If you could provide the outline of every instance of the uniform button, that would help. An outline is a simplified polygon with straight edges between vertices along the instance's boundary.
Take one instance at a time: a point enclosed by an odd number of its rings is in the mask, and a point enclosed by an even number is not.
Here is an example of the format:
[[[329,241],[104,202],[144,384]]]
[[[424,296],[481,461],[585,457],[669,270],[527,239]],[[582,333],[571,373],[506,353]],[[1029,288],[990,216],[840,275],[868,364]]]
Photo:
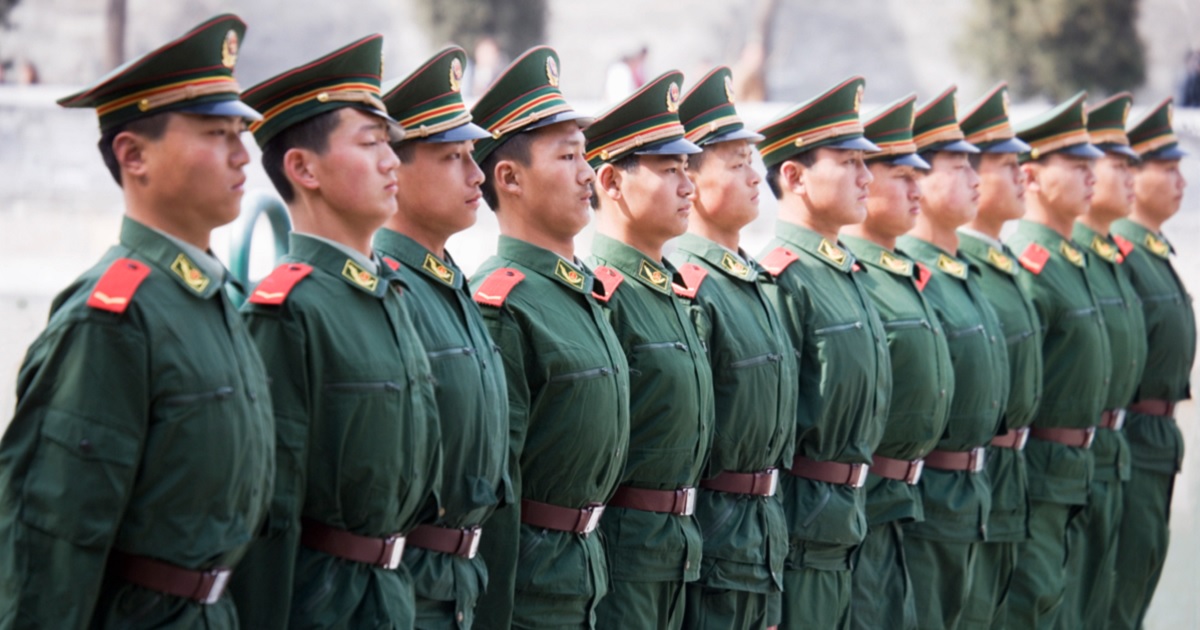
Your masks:
[[[684,567],[685,571],[690,569],[690,561],[685,561],[685,563]]]
[[[248,397],[251,402],[255,402],[256,401],[258,397],[255,391],[249,389],[248,393]]]
[[[1111,379],[1107,377],[1104,379],[1104,383],[1106,384],[1109,384]]]
[[[460,623],[464,621],[464,614],[462,611],[458,611],[456,615],[456,621]]]
[[[443,518],[446,512],[446,511],[444,507],[440,507],[438,510],[438,516]]]
[[[79,448],[83,453],[88,454],[92,452],[93,448],[90,440],[86,439],[82,439],[79,443]]]
[[[944,398],[946,395],[946,391],[947,390],[944,389],[940,390],[939,395],[940,398]]]
[[[993,408],[997,408],[998,406],[998,401],[993,400],[992,402],[992,406]]]

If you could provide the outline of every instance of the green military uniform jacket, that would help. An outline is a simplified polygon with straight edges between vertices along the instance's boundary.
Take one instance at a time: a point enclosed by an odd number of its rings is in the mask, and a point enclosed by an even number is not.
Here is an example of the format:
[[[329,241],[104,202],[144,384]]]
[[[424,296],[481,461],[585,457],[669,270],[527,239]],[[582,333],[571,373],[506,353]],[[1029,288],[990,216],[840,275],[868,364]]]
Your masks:
[[[886,427],[874,455],[907,461],[921,458],[936,446],[946,429],[954,387],[954,374],[945,333],[933,307],[923,296],[923,285],[917,278],[919,268],[909,259],[868,240],[844,235],[842,240],[868,272],[858,275],[880,315],[886,335],[893,375],[892,388]],[[917,485],[870,475],[866,486],[868,523],[872,526],[894,521],[924,521],[924,511]]]
[[[1107,327],[1112,359],[1111,379],[1104,404],[1105,409],[1122,409],[1131,403],[1144,369],[1147,352],[1147,342],[1145,322],[1141,301],[1133,286],[1118,247],[1108,236],[1099,234],[1078,221],[1073,228],[1072,239],[1087,258],[1086,273]],[[1130,476],[1130,453],[1128,443],[1122,431],[1098,429],[1092,447],[1094,462],[1094,481],[1127,481]]]
[[[238,627],[232,599],[227,592],[217,604],[208,606],[137,587],[104,572],[111,552],[149,556],[188,569],[236,566],[267,511],[274,472],[271,402],[264,367],[240,318],[223,290],[227,277],[217,263],[192,257],[172,239],[126,217],[118,244],[54,300],[49,325],[28,350],[18,378],[16,412],[0,444],[0,628],[149,628]],[[102,285],[115,262],[117,276],[132,264],[149,275],[121,292]]]
[[[425,348],[434,378],[443,455],[442,482],[439,498],[444,512],[435,524],[449,528],[467,528],[481,525],[499,504],[514,501],[507,473],[508,406],[502,356],[488,333],[479,309],[471,298],[466,277],[448,256],[443,260],[408,236],[383,228],[375,234],[374,245],[379,254],[391,258],[408,289],[405,294],[414,326]],[[472,606],[486,586],[486,567],[480,555],[471,560],[448,554],[408,546],[404,559],[411,572],[418,599],[457,602],[462,626],[469,627],[474,616]]]
[[[490,569],[490,585],[480,604],[478,625],[489,628],[508,628],[512,618],[514,592],[523,592],[547,598],[598,599],[608,591],[608,570],[600,537],[537,528],[520,523],[520,499],[527,499],[574,509],[609,499],[624,471],[629,435],[629,370],[627,360],[602,308],[592,296],[594,278],[588,270],[549,251],[510,237],[500,236],[497,254],[485,261],[471,282],[476,301],[491,299],[480,295],[482,285],[493,273],[508,268],[524,278],[502,297],[501,306],[480,306],[489,330],[504,359],[509,401],[509,472],[518,501],[495,512],[479,547]]]
[[[960,452],[987,445],[1000,429],[1003,406],[1007,402],[1009,370],[1003,332],[997,314],[985,298],[974,277],[978,273],[970,264],[926,241],[909,236],[899,238],[898,247],[929,270],[930,277],[923,293],[936,312],[945,332],[955,375],[948,422],[937,449]],[[907,533],[916,537],[965,542],[985,539],[991,503],[991,486],[986,472],[947,471],[926,468],[920,483],[927,520],[907,528]]]
[[[766,285],[769,298],[778,311],[800,360],[796,445],[796,453],[814,460],[868,464],[883,434],[886,421],[892,376],[885,332],[850,253],[811,230],[781,221],[762,259],[763,266],[776,277],[777,285]],[[866,533],[865,492],[845,485],[837,485],[784,474],[781,487],[794,547],[803,540],[826,545],[854,546],[862,541]],[[843,563],[837,560],[831,566],[836,569]]]
[[[653,261],[629,245],[603,235],[596,235],[589,263],[608,290],[602,301],[628,362],[630,379],[630,438],[621,486],[666,490],[697,486],[711,445],[714,416],[712,374],[705,351],[682,301],[673,294],[672,281],[682,284],[673,267],[665,261]],[[607,547],[611,579],[633,582],[695,581],[699,576],[703,542],[696,518],[614,507],[609,508],[600,524]]]
[[[300,545],[301,518],[363,536],[381,539],[432,520],[437,509],[436,493],[441,481],[441,452],[432,374],[425,350],[412,323],[404,293],[408,288],[386,264],[371,271],[364,256],[323,239],[295,232],[279,269],[312,268],[277,304],[253,303],[265,292],[261,282],[242,310],[270,374],[275,409],[278,471],[274,500],[265,533],[245,561],[254,565],[236,586],[244,627],[263,628],[297,625],[356,627],[379,624],[411,624],[414,605],[410,576],[404,567],[393,570],[343,559]]]
[[[710,479],[724,472],[751,473],[773,468],[785,469],[790,465],[794,446],[797,377],[795,356],[777,313],[767,301],[763,286],[774,281],[758,264],[741,253],[735,254],[713,242],[688,233],[678,238],[671,260],[677,265],[694,264],[708,272],[698,287],[690,287],[689,310],[712,370],[715,399],[715,421],[712,446],[703,476]],[[779,495],[771,497],[732,494],[701,489],[697,499],[696,514],[703,536],[703,556],[699,582],[708,588],[760,593],[780,592],[783,587],[783,568],[788,549],[787,526]]]
[[[1133,398],[1134,402],[1145,400],[1179,401],[1190,398],[1190,373],[1195,358],[1196,338],[1195,314],[1192,299],[1170,261],[1173,248],[1165,238],[1130,220],[1119,220],[1112,225],[1112,233],[1125,239],[1122,249],[1125,259],[1123,263],[1142,302],[1148,341],[1146,366]],[[1164,474],[1174,474],[1180,469],[1183,453],[1183,441],[1176,424],[1159,422],[1135,422],[1126,426],[1125,432],[1131,447],[1134,466]]]
[[[1043,332],[1044,385],[1042,398],[1033,426],[1047,428],[1083,428],[1095,426],[1099,421],[1111,379],[1111,360],[1107,331],[1086,275],[1086,258],[1064,238],[1049,227],[1023,219],[1009,242],[1028,272],[1019,274],[1018,279],[1035,304]],[[1094,467],[1090,450],[1071,447],[1031,437],[1025,451],[1030,473],[1030,496],[1031,500],[1071,505],[1085,505]]]
[[[1029,295],[1017,278],[1027,272],[1019,265],[1017,258],[1007,246],[977,234],[959,231],[959,255],[971,262],[979,287],[997,314],[1004,334],[1009,370],[1009,394],[1002,419],[1003,427],[1011,431],[1027,427],[1032,423],[1041,398],[1043,378],[1042,333],[1036,309]],[[987,539],[992,542],[1016,542],[1028,539],[1028,474],[1024,453],[1010,448],[989,448],[987,458],[987,471],[991,483],[992,499],[988,522]]]

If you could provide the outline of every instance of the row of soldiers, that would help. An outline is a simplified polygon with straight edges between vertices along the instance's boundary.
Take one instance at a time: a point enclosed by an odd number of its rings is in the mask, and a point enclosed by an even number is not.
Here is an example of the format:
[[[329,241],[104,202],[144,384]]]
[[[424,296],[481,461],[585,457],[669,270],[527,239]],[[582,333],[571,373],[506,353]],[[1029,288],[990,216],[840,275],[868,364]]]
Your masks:
[[[668,71],[593,121],[562,98],[557,53],[539,46],[516,59],[468,112],[460,94],[465,53],[451,46],[387,89],[381,87],[381,36],[370,36],[242,91],[233,75],[245,24],[223,14],[59,102],[98,110],[102,154],[127,200],[119,244],[59,296],[19,375],[17,411],[0,445],[0,627],[659,628],[1138,628],[1163,563],[1171,490],[1182,452],[1173,406],[1187,397],[1196,336],[1190,298],[1172,267],[1161,225],[1179,209],[1184,184],[1167,100],[1126,132],[1128,93],[1086,109],[1082,94],[1013,129],[1003,83],[959,117],[953,87],[918,109],[910,95],[860,122],[864,79],[851,78],[753,131],[737,116],[728,68],[716,68],[681,96],[682,74]],[[289,253],[238,310],[225,294],[230,275],[208,249],[211,230],[236,218],[249,157],[239,138],[247,123],[294,224]],[[469,282],[444,245],[473,224],[481,198],[497,214],[499,249]],[[758,260],[740,248],[740,231],[758,216],[757,146],[780,211],[776,237]],[[576,258],[574,238],[594,216],[597,232],[588,263]],[[1000,231],[1025,215],[1005,244]]]

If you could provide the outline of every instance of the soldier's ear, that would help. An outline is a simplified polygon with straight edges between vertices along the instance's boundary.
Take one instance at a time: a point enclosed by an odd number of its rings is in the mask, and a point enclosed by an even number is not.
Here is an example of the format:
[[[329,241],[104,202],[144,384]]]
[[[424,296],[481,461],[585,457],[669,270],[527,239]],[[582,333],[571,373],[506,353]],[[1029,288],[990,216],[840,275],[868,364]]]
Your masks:
[[[1031,161],[1018,166],[1021,171],[1026,189],[1031,192],[1038,192],[1039,186],[1036,175],[1039,173],[1039,165],[1035,162]]]
[[[785,190],[797,195],[803,195],[805,191],[805,179],[804,175],[807,170],[803,164],[796,160],[786,160],[781,164],[779,174],[779,182],[781,190]]]
[[[494,167],[494,176],[495,188],[498,193],[502,193],[512,196],[517,197],[521,196],[522,188],[521,165],[513,160],[499,160]]]
[[[316,154],[310,150],[293,147],[285,152],[282,161],[283,170],[288,180],[295,186],[308,190],[317,190],[320,185],[319,171],[315,162]]]
[[[606,163],[601,165],[596,172],[594,188],[597,190],[597,194],[602,194],[613,200],[620,200],[622,197],[620,186],[621,182],[621,173],[612,164]]]
[[[148,161],[147,150],[149,141],[145,137],[130,131],[123,131],[112,138],[112,151],[122,173],[122,181],[145,177],[148,172]]]

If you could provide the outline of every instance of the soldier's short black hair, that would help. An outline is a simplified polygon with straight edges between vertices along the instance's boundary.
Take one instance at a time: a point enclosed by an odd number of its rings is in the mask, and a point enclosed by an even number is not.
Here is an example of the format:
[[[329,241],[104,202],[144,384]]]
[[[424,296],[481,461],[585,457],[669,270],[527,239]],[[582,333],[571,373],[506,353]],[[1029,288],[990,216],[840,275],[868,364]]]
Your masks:
[[[277,191],[287,204],[295,199],[295,190],[284,172],[283,159],[288,150],[295,148],[307,149],[321,155],[329,148],[329,137],[336,128],[340,119],[338,115],[340,108],[315,116],[283,130],[269,140],[262,153],[262,165]]]
[[[128,131],[150,140],[156,140],[162,137],[166,130],[171,112],[162,112],[115,126],[105,131],[98,143],[98,147],[105,165],[118,185],[123,187],[123,183],[120,168],[112,146],[116,136],[123,132]]]
[[[807,168],[812,167],[816,162],[818,153],[814,150],[809,150],[791,157],[785,160],[775,164],[768,168],[765,177],[767,183],[769,188],[776,199],[782,199],[782,187],[779,181],[781,174],[781,166],[788,161],[796,161]]]

